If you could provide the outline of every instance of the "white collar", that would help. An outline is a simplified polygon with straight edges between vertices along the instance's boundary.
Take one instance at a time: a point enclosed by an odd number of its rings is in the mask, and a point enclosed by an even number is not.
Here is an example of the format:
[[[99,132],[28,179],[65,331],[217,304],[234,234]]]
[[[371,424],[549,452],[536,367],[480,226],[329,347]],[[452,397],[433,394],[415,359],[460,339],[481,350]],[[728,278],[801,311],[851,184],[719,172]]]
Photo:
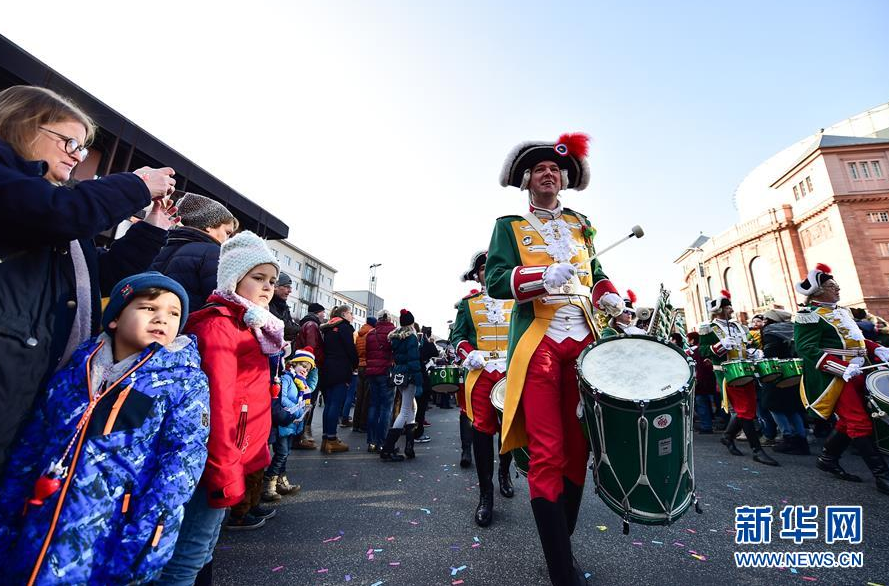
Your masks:
[[[530,202],[530,195],[529,197],[529,204],[532,213],[539,218],[552,220],[561,217],[563,209],[561,202],[557,200],[557,204],[556,208],[551,210],[535,206],[534,204]]]

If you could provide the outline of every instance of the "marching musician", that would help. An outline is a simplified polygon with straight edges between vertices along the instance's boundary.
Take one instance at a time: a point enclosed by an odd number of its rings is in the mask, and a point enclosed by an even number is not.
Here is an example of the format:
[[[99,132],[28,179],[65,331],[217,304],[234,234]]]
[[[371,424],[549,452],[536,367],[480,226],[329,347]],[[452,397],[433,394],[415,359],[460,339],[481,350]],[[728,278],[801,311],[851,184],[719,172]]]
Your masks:
[[[456,396],[457,404],[460,411],[459,423],[460,427],[461,454],[460,463],[460,468],[469,468],[472,464],[472,438],[473,434],[472,427],[472,423],[467,414],[466,410],[465,387],[465,376],[459,384]],[[456,325],[456,320],[450,323],[449,330],[449,342],[448,347],[453,349],[454,329]],[[456,364],[460,361],[454,349],[453,360],[449,360],[448,364]],[[454,309],[458,310],[458,315],[463,301],[462,299],[454,305]],[[477,294],[479,290],[473,289],[469,295],[471,296]],[[445,395],[447,403],[449,408],[450,399]]]
[[[491,391],[495,384],[505,376],[509,321],[514,302],[510,300],[497,300],[487,295],[485,288],[485,264],[488,251],[480,251],[473,256],[469,270],[462,275],[462,281],[478,281],[483,289],[462,298],[451,334],[451,340],[463,365],[467,372],[464,378],[466,414],[472,424],[472,441],[476,469],[479,481],[480,497],[475,513],[475,521],[482,528],[491,524],[493,516],[493,497],[494,435],[500,433],[500,423],[491,399]],[[500,494],[506,498],[514,497],[514,488],[510,477],[511,451],[500,455],[498,477]]]
[[[528,481],[533,511],[551,582],[558,585],[586,584],[585,577],[572,553],[570,537],[577,523],[590,450],[577,416],[579,397],[575,362],[582,350],[594,340],[592,316],[594,304],[613,315],[621,314],[625,304],[595,258],[591,260],[595,232],[586,216],[563,207],[558,196],[563,189],[583,190],[589,183],[588,136],[581,134],[565,134],[554,142],[528,142],[518,145],[507,157],[500,177],[501,185],[529,191],[530,209],[526,214],[502,216],[496,222],[488,251],[486,278],[488,293],[496,298],[510,298],[516,301],[509,332],[509,351],[501,453],[528,445],[530,456]]]
[[[839,464],[840,457],[850,443],[855,446],[874,476],[877,490],[889,494],[889,470],[874,441],[872,420],[865,407],[865,376],[861,369],[868,361],[879,362],[889,361],[889,349],[865,338],[848,309],[838,306],[840,288],[827,265],[819,264],[803,280],[795,285],[796,291],[806,297],[806,304],[794,318],[794,337],[797,354],[803,359],[804,371],[800,394],[803,403],[825,420],[833,414],[837,416],[836,426],[826,440],[816,464],[818,468],[843,480],[861,482],[861,478],[845,471]]]
[[[766,465],[775,466],[780,465],[764,451],[761,445],[758,432],[754,424],[757,408],[756,382],[752,380],[743,386],[727,384],[723,367],[725,362],[745,359],[759,351],[752,348],[748,349],[748,333],[740,323],[732,319],[734,312],[729,292],[724,290],[715,298],[707,302],[712,321],[700,327],[700,353],[703,358],[709,358],[713,364],[718,386],[722,390],[723,408],[727,413],[730,405],[734,411],[721,440],[732,455],[740,456],[744,454],[738,449],[735,443],[738,433],[743,429],[753,453],[753,460]]]
[[[600,338],[605,338],[615,336],[622,334],[627,335],[644,335],[648,333],[635,325],[636,319],[636,311],[633,307],[637,300],[636,296],[632,290],[628,290],[627,295],[624,299],[624,308],[621,314],[610,318],[608,326],[602,329],[600,333]]]

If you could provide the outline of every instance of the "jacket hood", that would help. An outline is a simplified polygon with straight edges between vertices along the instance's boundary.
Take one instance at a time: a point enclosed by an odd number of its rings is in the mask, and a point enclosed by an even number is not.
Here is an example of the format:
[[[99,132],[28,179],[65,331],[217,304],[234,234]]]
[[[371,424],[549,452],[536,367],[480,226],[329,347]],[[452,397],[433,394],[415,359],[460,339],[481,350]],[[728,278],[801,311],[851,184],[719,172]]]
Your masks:
[[[198,229],[186,226],[182,226],[168,232],[166,242],[166,246],[181,246],[193,242],[214,244],[218,246],[221,244],[207,233]]]
[[[404,339],[412,335],[418,334],[412,325],[410,326],[400,327],[394,330],[387,335],[390,340],[395,339]]]
[[[324,330],[332,328],[347,322],[343,318],[339,317],[335,317],[320,326],[322,330]]]
[[[368,325],[370,324],[365,323],[359,330],[357,334],[359,338],[360,337],[365,337],[370,331],[374,329],[374,326]]]
[[[320,326],[321,324],[320,320],[316,314],[310,314],[305,315],[299,322],[300,327],[301,326],[308,322],[314,322]]]

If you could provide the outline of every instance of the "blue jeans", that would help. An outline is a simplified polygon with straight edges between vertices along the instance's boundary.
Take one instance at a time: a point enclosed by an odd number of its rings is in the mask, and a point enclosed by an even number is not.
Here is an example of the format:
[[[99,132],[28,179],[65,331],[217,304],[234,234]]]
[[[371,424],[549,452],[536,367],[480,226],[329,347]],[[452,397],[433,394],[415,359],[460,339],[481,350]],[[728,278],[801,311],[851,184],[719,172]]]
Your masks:
[[[385,438],[391,417],[395,395],[394,390],[389,387],[388,375],[376,375],[366,377],[369,390],[369,399],[367,429],[367,444],[381,445]]]
[[[807,438],[807,432],[804,419],[802,413],[798,411],[790,412],[784,412],[770,411],[771,414],[784,436],[789,437],[793,436]]]
[[[210,508],[208,504],[206,487],[198,486],[193,496],[184,506],[184,515],[173,555],[154,584],[161,586],[191,586],[202,567],[212,560],[212,554],[217,542],[221,526],[227,510]]]
[[[348,418],[354,403],[358,384],[358,374],[353,374],[349,384],[342,412],[342,418],[344,419]]]
[[[695,395],[695,410],[698,416],[701,431],[712,431],[713,427],[713,409],[712,405],[713,395]]]
[[[275,434],[276,438],[271,447],[273,455],[270,464],[265,473],[265,478],[270,478],[274,476],[279,476],[285,473],[287,460],[290,450],[290,436],[284,436],[279,432]]]
[[[323,431],[323,437],[329,439],[337,437],[337,429],[339,422],[340,414],[343,409],[343,404],[345,400],[349,384],[345,382],[332,385],[325,386],[324,390]]]

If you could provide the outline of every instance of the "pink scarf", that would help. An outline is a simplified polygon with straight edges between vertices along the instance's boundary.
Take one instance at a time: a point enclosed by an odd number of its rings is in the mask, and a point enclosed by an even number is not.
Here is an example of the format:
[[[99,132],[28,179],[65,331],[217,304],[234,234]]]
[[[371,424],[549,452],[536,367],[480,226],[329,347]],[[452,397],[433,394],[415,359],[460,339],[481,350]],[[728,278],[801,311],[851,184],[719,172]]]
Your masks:
[[[244,322],[252,331],[260,345],[262,352],[267,355],[273,355],[281,352],[284,346],[284,323],[264,308],[231,291],[214,290],[214,294],[247,310],[244,316]]]

